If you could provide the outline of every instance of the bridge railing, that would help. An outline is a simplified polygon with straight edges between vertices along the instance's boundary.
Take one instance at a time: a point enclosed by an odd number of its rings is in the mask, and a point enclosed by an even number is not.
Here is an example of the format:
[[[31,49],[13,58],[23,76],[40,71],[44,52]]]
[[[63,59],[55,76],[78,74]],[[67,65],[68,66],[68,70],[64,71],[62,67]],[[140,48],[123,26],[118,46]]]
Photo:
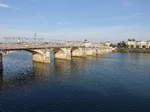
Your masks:
[[[82,41],[70,41],[56,40],[52,40],[54,41],[42,42],[26,42],[10,43],[1,43],[0,45],[0,49],[16,49],[14,48],[19,49],[19,48],[21,49],[26,48],[27,45],[27,48],[43,48],[58,47],[63,47],[61,48],[66,47],[78,47],[93,48],[97,48],[106,49],[110,47],[100,45],[99,43],[90,43],[92,42],[87,43]],[[9,39],[8,37],[7,39]],[[25,47],[24,45],[25,43]]]

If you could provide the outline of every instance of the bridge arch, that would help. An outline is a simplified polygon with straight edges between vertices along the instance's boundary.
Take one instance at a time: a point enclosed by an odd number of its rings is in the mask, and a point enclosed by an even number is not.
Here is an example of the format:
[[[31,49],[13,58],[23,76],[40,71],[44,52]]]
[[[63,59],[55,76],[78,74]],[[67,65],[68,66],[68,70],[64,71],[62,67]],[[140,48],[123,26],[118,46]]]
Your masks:
[[[42,52],[36,50],[24,49],[22,50],[7,50],[1,51],[2,56],[3,55],[7,55],[11,53],[22,51],[26,51],[32,54],[36,54],[37,53],[42,55]]]
[[[79,49],[79,47],[72,47],[71,50],[71,52],[75,52],[74,51]]]
[[[54,53],[55,54],[60,53],[64,53],[65,51],[61,48],[55,48],[52,50]]]
[[[59,59],[71,60],[71,48],[55,48],[53,49],[54,53],[54,58]]]
[[[18,50],[9,50],[1,51],[2,56],[5,55],[6,55],[13,52],[22,51],[26,51],[31,53],[32,55],[32,60],[36,62],[49,63],[50,63],[50,50],[48,49],[24,49],[20,50],[16,49]]]
[[[71,49],[71,53],[72,57],[86,57],[86,53],[85,48],[79,47],[74,47]]]

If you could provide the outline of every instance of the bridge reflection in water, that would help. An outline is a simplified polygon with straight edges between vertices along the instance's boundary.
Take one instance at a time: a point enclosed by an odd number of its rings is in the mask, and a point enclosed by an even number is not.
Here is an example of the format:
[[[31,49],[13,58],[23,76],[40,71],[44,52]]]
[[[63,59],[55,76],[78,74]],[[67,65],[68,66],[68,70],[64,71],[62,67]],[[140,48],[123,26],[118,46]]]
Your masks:
[[[40,80],[52,77],[52,72],[53,72],[52,68],[50,64],[42,63],[33,62],[32,69],[32,74],[34,78]]]
[[[33,86],[31,85],[38,81],[43,80],[49,79],[52,78],[52,67],[49,65],[51,64],[41,63],[34,62],[32,65],[32,68],[28,69],[28,68],[22,72],[23,71],[19,72],[21,71],[18,72],[12,76],[10,74],[12,73],[8,72],[4,72],[6,71],[1,72],[0,77],[0,88],[3,89],[16,87],[20,86],[18,87],[24,86],[22,87],[27,86]]]
[[[77,58],[73,58],[73,60],[72,61],[60,60],[55,60],[54,63],[49,64],[45,63],[41,63],[35,62],[32,63],[32,66],[29,70],[28,68],[22,72],[16,72],[18,73],[12,76],[10,74],[12,73],[8,72],[5,72],[5,68],[4,71],[0,73],[0,89],[2,90],[6,90],[12,88],[20,87],[33,86],[31,85],[37,83],[35,82],[43,81],[45,82],[50,80],[51,81],[59,81],[64,80],[73,76],[69,76],[71,75],[78,71],[79,73],[80,71],[82,72],[87,69],[83,69],[86,68],[90,63],[88,62],[92,62],[93,59],[97,59],[95,58],[87,59]],[[87,60],[88,63],[87,64],[85,60]]]

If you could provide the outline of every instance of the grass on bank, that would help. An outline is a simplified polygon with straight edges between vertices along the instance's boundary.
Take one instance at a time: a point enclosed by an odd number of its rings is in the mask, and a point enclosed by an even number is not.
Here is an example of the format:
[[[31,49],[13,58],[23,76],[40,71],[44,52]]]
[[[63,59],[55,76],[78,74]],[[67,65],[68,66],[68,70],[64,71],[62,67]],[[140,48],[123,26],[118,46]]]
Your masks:
[[[119,48],[115,51],[119,52],[132,53],[150,53],[150,49],[133,49],[123,48]]]

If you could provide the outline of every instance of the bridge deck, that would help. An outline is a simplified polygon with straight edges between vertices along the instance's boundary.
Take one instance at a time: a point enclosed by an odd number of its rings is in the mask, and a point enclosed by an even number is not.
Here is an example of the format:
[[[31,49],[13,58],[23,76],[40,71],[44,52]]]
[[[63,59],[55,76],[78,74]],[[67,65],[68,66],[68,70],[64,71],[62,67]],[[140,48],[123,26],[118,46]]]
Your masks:
[[[93,45],[89,46],[86,46],[82,44],[75,44],[61,43],[51,43],[47,44],[43,43],[23,43],[25,44],[19,43],[3,43],[5,44],[0,44],[0,50],[17,50],[32,49],[43,49],[58,48],[66,48],[79,47],[94,48],[107,48],[103,46],[97,46]]]

